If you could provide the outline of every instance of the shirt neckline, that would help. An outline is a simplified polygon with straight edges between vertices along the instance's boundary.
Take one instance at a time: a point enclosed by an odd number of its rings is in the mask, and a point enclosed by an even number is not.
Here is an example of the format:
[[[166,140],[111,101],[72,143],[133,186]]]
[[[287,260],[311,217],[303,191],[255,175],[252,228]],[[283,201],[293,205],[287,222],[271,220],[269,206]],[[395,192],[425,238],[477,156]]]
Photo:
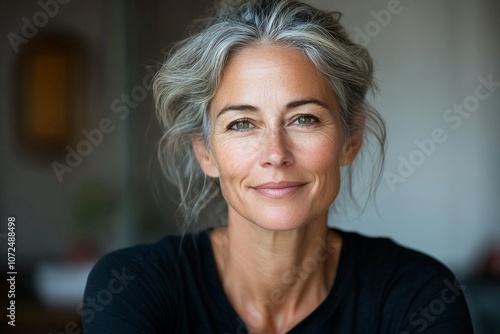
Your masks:
[[[354,259],[348,259],[349,250],[352,246],[351,234],[337,229],[331,229],[342,235],[342,243],[337,270],[332,287],[326,298],[305,318],[288,332],[289,334],[298,333],[303,333],[306,329],[309,331],[319,326],[330,318],[330,316],[336,312],[341,300],[347,291],[349,283],[348,278],[351,277],[354,270]],[[201,247],[205,272],[207,279],[207,287],[210,297],[216,304],[217,308],[220,308],[225,317],[237,324],[243,325],[243,322],[224,292],[221,280],[218,273],[215,261],[214,254],[209,234],[212,229],[202,231],[201,240]]]

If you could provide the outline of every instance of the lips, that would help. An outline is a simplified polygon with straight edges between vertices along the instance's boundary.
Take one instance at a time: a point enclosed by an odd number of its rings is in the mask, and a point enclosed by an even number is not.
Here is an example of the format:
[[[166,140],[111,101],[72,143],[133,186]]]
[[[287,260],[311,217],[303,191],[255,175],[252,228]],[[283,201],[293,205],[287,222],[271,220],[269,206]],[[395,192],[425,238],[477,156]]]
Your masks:
[[[270,182],[258,185],[259,186],[251,187],[260,194],[272,198],[282,198],[293,194],[302,188],[306,183],[302,182],[284,181],[279,182]]]

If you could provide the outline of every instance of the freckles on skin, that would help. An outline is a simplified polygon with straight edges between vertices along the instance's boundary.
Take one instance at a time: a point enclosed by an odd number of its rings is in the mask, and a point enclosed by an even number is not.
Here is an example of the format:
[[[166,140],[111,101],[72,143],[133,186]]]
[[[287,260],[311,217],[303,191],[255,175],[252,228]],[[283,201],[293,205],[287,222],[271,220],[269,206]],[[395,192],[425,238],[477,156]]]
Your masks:
[[[228,203],[231,217],[252,222],[262,227],[281,230],[296,228],[321,216],[326,223],[328,208],[337,195],[340,184],[340,160],[343,143],[338,106],[335,96],[327,82],[310,61],[299,51],[291,48],[272,46],[258,46],[247,48],[232,56],[226,66],[217,92],[210,106],[212,129],[210,141],[212,161],[218,170],[222,192]],[[277,199],[264,196],[254,188],[266,183],[283,181],[304,183],[297,192]],[[304,123],[297,122],[302,116]]]

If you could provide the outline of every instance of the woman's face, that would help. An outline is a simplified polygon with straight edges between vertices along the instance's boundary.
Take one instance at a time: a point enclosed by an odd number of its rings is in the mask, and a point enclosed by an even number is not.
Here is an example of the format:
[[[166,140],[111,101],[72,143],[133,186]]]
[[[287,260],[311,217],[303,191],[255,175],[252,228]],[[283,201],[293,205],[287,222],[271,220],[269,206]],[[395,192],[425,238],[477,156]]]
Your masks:
[[[298,49],[262,45],[247,48],[232,56],[226,66],[221,79],[219,88],[210,106],[211,126],[210,151],[206,151],[203,143],[199,140],[192,140],[201,167],[208,176],[220,178],[221,189],[228,204],[228,216],[231,223],[242,221],[251,222],[269,230],[290,230],[315,221],[326,221],[329,207],[338,194],[340,183],[340,166],[351,163],[359,148],[361,141],[352,139],[344,140],[339,114],[339,107],[334,94],[323,77],[314,66]]]

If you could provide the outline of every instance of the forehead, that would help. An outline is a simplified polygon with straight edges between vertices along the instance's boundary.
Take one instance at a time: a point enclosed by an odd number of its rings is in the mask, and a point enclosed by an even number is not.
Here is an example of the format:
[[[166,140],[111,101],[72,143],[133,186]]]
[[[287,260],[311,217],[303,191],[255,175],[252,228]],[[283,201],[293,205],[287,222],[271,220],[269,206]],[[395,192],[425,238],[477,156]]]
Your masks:
[[[335,100],[334,93],[324,76],[306,56],[300,50],[291,47],[271,45],[255,45],[243,49],[230,57],[223,71],[220,83],[212,103],[216,105],[237,101],[228,101],[236,99],[240,102],[262,101],[265,97],[271,96],[276,100],[286,100],[292,98],[314,98],[332,102]]]

